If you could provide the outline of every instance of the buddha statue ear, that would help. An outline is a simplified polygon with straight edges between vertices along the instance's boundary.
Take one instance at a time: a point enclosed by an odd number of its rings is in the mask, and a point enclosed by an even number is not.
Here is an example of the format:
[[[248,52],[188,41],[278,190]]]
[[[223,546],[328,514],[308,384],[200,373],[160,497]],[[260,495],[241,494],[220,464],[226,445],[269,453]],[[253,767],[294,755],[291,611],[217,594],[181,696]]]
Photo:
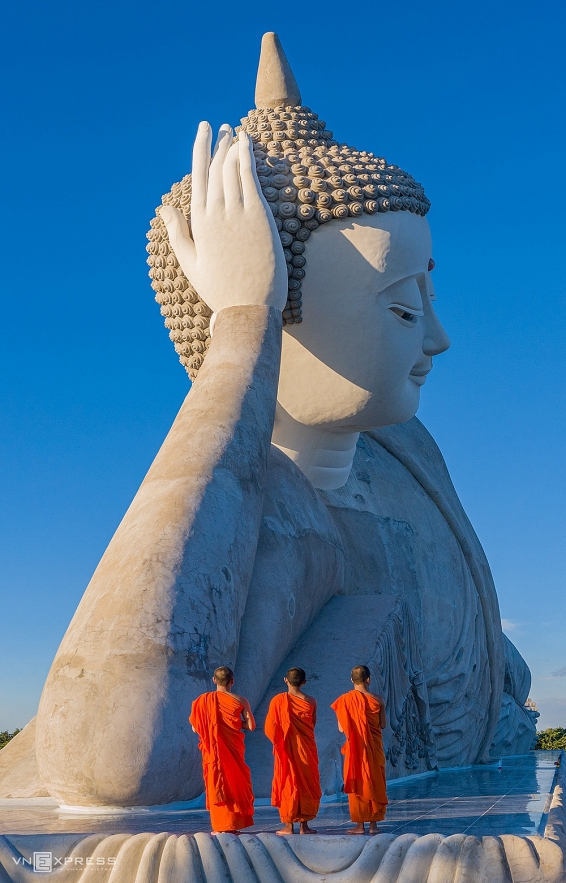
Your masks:
[[[291,106],[295,107],[301,105],[301,95],[295,78],[277,35],[273,32],[267,32],[262,39],[261,50],[256,83],[255,102],[257,108],[272,108],[284,106]]]

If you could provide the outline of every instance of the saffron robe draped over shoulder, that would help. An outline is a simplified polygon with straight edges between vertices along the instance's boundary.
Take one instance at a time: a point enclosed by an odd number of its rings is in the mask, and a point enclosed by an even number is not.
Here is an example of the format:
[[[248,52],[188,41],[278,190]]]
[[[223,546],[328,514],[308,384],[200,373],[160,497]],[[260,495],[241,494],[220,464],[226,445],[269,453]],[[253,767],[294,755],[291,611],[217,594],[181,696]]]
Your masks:
[[[264,733],[273,744],[274,762],[274,774],[272,786],[272,804],[279,808],[282,823],[306,822],[315,818],[318,812],[321,795],[318,755],[314,734],[314,720],[315,708],[304,699],[282,692],[271,700],[264,726]]]
[[[199,736],[199,747],[202,753],[203,775],[206,794],[206,806],[210,813],[212,829],[219,832],[233,831],[253,825],[253,808],[254,798],[249,767],[245,763],[244,735],[242,731],[242,712],[244,708],[240,701],[229,693],[217,692],[208,692],[197,698],[193,703],[189,721]]]
[[[383,750],[380,717],[381,704],[376,696],[356,690],[352,690],[337,699],[331,706],[337,715],[338,721],[346,737],[346,742],[342,749],[344,756],[344,791],[348,796],[352,821],[357,823],[381,821],[385,817],[387,804],[385,769],[385,758]]]

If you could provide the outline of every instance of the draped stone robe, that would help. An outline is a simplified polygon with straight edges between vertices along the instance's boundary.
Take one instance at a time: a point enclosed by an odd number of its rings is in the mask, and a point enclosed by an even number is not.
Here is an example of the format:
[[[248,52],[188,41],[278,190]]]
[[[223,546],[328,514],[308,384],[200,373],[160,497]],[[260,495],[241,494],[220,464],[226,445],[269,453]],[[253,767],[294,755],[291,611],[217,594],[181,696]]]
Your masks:
[[[493,734],[494,721],[498,718],[504,671],[503,641],[496,595],[486,557],[454,491],[440,451],[422,424],[415,417],[410,423],[362,435],[351,476],[345,488],[324,495],[343,538],[346,557],[345,593],[360,595],[378,591],[405,595],[414,618],[425,676],[439,765],[454,766],[482,761]]]
[[[487,761],[494,755],[521,753],[531,747],[535,723],[523,707],[531,679],[523,659],[502,634],[497,598],[488,562],[479,541],[461,505],[437,445],[417,417],[404,424],[361,434],[350,478],[344,487],[333,491],[314,491],[298,470],[273,448],[255,567],[241,629],[236,673],[239,685],[258,709],[275,661],[280,662],[296,617],[302,613],[305,626],[312,622],[312,601],[318,587],[329,581],[335,594],[357,598],[362,607],[375,595],[403,596],[412,615],[428,694],[429,710],[438,764],[447,767]],[[345,620],[340,640],[344,650],[357,647],[358,637]],[[317,732],[323,756],[325,741],[336,740],[335,733]],[[301,666],[302,659],[287,646],[287,663]],[[323,503],[333,525],[327,523],[317,504]],[[347,673],[337,670],[333,674],[339,684]],[[317,512],[318,530],[312,524],[312,511]],[[259,732],[253,740],[259,752]],[[255,774],[253,751],[249,760]],[[281,685],[273,682],[272,692]]]

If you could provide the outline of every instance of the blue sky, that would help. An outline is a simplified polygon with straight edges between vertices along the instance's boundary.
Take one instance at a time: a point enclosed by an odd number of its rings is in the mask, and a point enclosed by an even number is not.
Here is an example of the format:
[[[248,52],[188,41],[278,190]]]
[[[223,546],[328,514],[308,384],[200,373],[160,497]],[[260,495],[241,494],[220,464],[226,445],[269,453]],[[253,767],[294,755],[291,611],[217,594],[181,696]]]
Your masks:
[[[440,357],[425,389],[419,414],[441,446],[456,487],[491,561],[507,631],[533,669],[533,697],[542,709],[541,725],[566,725],[565,484],[565,230],[563,33],[566,15],[560,3],[497,2],[366,4],[243,4],[104,0],[89,4],[22,1],[3,10],[2,271],[0,489],[0,730],[24,725],[34,714],[48,667],[90,576],[161,443],[187,391],[188,382],[165,331],[146,276],[145,230],[162,193],[189,171],[191,143],[199,119],[236,124],[252,105],[260,36],[266,30],[278,31],[307,104],[321,116],[341,141],[385,156],[421,180],[431,200],[438,310],[452,338],[452,350]]]

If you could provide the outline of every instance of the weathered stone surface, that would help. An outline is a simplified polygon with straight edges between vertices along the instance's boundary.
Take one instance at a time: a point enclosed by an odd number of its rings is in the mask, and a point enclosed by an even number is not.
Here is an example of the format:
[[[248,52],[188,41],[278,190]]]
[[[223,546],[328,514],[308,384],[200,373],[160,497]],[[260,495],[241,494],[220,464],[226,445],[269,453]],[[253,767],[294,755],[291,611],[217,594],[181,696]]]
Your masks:
[[[36,721],[34,717],[0,752],[0,798],[25,798],[48,797],[49,794],[39,776],[35,754],[35,739]]]

